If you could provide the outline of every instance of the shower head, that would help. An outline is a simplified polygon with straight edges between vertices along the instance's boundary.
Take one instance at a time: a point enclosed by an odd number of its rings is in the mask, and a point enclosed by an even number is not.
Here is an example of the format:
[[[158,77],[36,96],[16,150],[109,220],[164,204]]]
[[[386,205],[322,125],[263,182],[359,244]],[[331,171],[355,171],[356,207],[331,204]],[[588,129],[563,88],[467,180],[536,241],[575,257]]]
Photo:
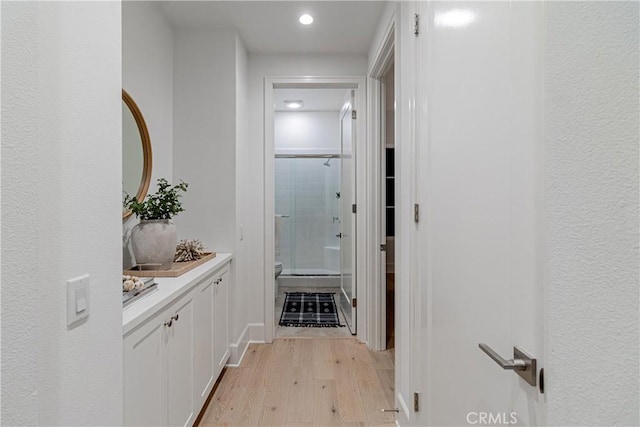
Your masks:
[[[329,167],[331,166],[330,163],[331,158],[328,158],[326,162],[323,162],[323,165]]]

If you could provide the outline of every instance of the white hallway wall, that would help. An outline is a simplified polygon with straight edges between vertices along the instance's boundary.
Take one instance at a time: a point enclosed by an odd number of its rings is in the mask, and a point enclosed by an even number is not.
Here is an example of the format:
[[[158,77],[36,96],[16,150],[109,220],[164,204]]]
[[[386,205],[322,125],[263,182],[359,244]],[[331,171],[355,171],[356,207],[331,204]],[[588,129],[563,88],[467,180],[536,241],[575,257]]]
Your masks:
[[[550,2],[546,9],[545,94],[546,207],[548,222],[547,241],[548,331],[548,425],[640,425],[639,263],[639,103],[639,4],[635,2]]]
[[[335,154],[340,152],[340,120],[338,111],[332,112],[295,112],[279,111],[275,113],[274,128],[274,147],[276,154],[325,154],[330,153]]]
[[[238,181],[238,196],[241,202],[238,211],[238,224],[243,226],[245,239],[244,243],[246,250],[243,257],[237,258],[237,267],[246,273],[247,294],[252,298],[247,300],[245,309],[250,314],[249,323],[256,325],[254,339],[263,339],[264,307],[264,196],[264,129],[263,110],[264,76],[351,76],[366,75],[366,56],[320,55],[283,55],[249,54],[249,107],[248,111],[249,135],[242,150],[248,154],[242,163],[238,163],[237,177]]]
[[[174,111],[173,177],[176,182],[181,179],[189,183],[188,191],[183,198],[185,211],[175,218],[179,238],[197,238],[203,241],[209,250],[219,252],[234,252],[236,258],[232,265],[234,284],[229,292],[230,316],[230,338],[233,350],[231,363],[237,362],[238,349],[244,341],[239,339],[247,324],[249,315],[244,303],[249,296],[246,272],[237,266],[245,256],[246,240],[242,240],[236,219],[242,203],[237,190],[238,168],[250,154],[246,152],[246,140],[248,129],[246,114],[248,100],[247,89],[247,65],[246,52],[235,30],[221,29],[211,30],[176,28],[174,32]]]
[[[119,2],[2,2],[2,313],[2,404],[1,421],[3,425],[120,425],[122,421],[122,309],[120,299],[121,237],[121,7]],[[89,314],[87,321],[73,328],[66,327],[66,281],[86,273],[91,275]]]
[[[156,190],[155,180],[162,177],[172,183],[173,167],[173,30],[168,21],[160,12],[157,4],[144,1],[123,1],[122,6],[122,86],[132,97],[140,109],[147,125],[151,142],[153,157],[151,184],[149,188],[150,193]],[[131,228],[139,221],[132,215],[123,224],[123,267],[130,267],[133,261],[128,238]]]
[[[240,215],[246,204],[239,189],[242,178],[239,174],[246,159],[250,157],[248,142],[249,128],[246,116],[249,104],[248,75],[248,55],[240,38],[236,36],[236,119],[235,123],[236,129],[236,192],[235,196],[236,224],[240,224]],[[245,309],[245,304],[251,297],[250,289],[246,270],[238,268],[239,262],[247,258],[247,242],[244,235],[244,230],[237,226],[235,232],[236,244],[235,281],[234,290],[229,294],[231,308],[230,327],[231,352],[230,363],[237,363],[247,345],[248,336],[243,333],[248,327],[249,315]]]
[[[176,28],[174,32],[174,113],[173,174],[175,181],[182,180],[190,184],[188,190],[183,197],[185,211],[175,218],[179,238],[200,238],[210,250],[222,252],[233,252],[235,248],[235,191],[236,131],[236,34],[234,30],[205,30]]]

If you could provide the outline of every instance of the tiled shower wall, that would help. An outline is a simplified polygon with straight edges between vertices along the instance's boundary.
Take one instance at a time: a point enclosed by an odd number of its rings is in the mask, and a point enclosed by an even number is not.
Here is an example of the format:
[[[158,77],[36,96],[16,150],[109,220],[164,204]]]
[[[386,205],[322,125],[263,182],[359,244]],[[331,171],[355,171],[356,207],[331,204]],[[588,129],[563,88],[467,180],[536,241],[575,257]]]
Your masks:
[[[339,200],[335,194],[340,191],[340,160],[336,158],[330,159],[330,166],[325,166],[326,158],[275,158],[275,213],[290,216],[282,219],[282,232],[280,246],[280,253],[275,259],[283,263],[283,268],[304,273],[307,270],[326,269],[331,263],[325,259],[325,246],[339,246],[339,240],[336,236],[339,231],[339,220],[333,220],[339,216]]]

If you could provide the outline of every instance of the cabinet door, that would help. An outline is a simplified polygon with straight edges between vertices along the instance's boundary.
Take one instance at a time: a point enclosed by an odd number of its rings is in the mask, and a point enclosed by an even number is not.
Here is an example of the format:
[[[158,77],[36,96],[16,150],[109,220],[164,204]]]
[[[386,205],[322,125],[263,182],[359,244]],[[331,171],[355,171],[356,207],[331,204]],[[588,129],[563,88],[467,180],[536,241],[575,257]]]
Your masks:
[[[168,426],[183,426],[188,425],[194,421],[194,405],[193,362],[194,358],[193,335],[193,291],[168,308],[167,316],[173,317],[172,325],[166,329],[168,337],[166,349],[167,357],[167,406]]]
[[[139,425],[160,426],[166,424],[166,378],[163,360],[165,341],[165,329],[161,315],[155,317],[124,338],[124,425]]]
[[[229,270],[227,269],[221,273],[215,294],[214,309],[214,362],[215,376],[217,377],[224,367],[229,357],[228,309],[228,293],[230,277]]]
[[[216,291],[218,276],[213,276],[205,280],[196,287],[194,293],[194,363],[195,407],[200,408],[208,396],[215,381],[214,372],[213,335],[214,292]]]

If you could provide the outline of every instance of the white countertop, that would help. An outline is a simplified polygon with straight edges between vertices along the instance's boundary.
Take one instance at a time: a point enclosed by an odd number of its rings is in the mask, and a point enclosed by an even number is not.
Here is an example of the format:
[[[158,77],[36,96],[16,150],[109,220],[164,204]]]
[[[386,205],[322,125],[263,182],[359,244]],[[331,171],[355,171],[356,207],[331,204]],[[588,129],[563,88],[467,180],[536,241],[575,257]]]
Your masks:
[[[123,309],[123,336],[151,317],[174,300],[189,290],[205,277],[213,273],[217,270],[221,268],[233,258],[233,254],[229,253],[217,253],[215,258],[195,268],[179,277],[160,277],[155,279],[157,286],[157,290],[135,302]]]

